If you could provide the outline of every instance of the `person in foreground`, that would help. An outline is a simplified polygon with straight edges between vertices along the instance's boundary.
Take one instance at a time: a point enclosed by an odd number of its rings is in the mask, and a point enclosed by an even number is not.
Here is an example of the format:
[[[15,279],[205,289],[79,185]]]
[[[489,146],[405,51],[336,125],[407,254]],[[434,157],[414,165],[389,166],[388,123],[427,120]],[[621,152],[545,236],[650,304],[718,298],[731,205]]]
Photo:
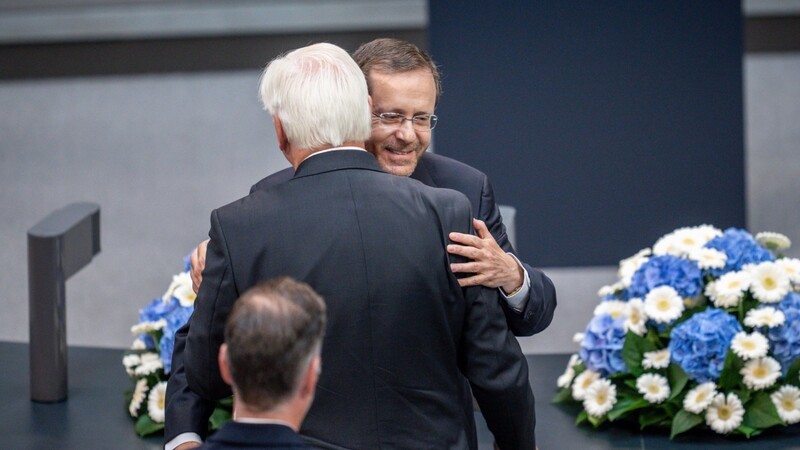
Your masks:
[[[409,176],[430,186],[454,189],[465,194],[471,203],[478,236],[454,232],[449,235],[452,242],[448,248],[451,253],[466,257],[469,261],[452,265],[452,271],[471,275],[458,280],[462,286],[480,285],[498,289],[505,299],[503,306],[511,330],[517,336],[528,336],[542,331],[551,323],[556,306],[556,293],[552,281],[540,270],[519,261],[509,240],[488,177],[483,173],[461,162],[426,151],[431,141],[431,132],[437,121],[434,111],[441,94],[440,76],[437,67],[428,54],[410,42],[388,38],[372,40],[360,46],[352,55],[366,77],[373,103],[371,136],[365,146],[384,171],[400,176]],[[196,291],[202,280],[206,240],[191,255],[193,285]],[[290,180],[295,169],[289,168],[264,178],[251,188],[251,193]]]
[[[260,91],[262,101],[271,114],[280,149],[295,170],[291,180],[254,193],[212,212],[204,277],[188,327],[181,363],[190,390],[207,401],[227,397],[231,392],[220,376],[216,356],[223,339],[222,325],[239,293],[262,280],[283,274],[306,282],[326,299],[328,318],[325,344],[321,355],[326,367],[320,376],[316,397],[299,432],[307,443],[319,448],[470,448],[469,429],[475,425],[473,413],[462,408],[467,399],[461,380],[465,376],[500,449],[534,449],[535,413],[526,360],[507,326],[498,291],[478,286],[461,287],[449,264],[456,259],[447,254],[448,232],[473,233],[469,199],[456,191],[427,187],[417,181],[385,173],[363,146],[371,130],[371,107],[364,78],[355,62],[343,50],[330,44],[317,44],[293,51],[272,61],[263,73]]]
[[[209,450],[258,449],[309,449],[296,433],[313,400],[320,368],[320,354],[326,319],[324,301],[308,285],[286,277],[279,277],[252,287],[235,303],[225,327],[225,343],[220,346],[218,361],[222,379],[231,386],[234,394],[234,421],[226,423],[200,447]]]

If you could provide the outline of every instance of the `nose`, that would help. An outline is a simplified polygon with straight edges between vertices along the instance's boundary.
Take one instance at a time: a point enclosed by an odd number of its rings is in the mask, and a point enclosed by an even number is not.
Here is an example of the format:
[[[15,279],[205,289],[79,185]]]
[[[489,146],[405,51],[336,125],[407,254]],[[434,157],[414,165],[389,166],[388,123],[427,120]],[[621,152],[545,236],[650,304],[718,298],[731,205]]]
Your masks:
[[[412,141],[416,139],[416,134],[411,120],[403,120],[397,128],[395,132],[396,137],[404,142],[408,142]]]

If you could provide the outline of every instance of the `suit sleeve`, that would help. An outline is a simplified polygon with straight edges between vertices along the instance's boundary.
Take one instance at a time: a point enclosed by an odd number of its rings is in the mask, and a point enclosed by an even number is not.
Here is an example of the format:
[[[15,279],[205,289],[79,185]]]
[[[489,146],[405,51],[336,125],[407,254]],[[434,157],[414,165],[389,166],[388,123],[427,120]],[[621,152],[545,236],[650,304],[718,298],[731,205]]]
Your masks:
[[[535,422],[534,399],[530,385],[527,362],[516,339],[510,331],[501,307],[506,302],[501,299],[497,289],[474,286],[462,289],[466,300],[466,311],[459,357],[463,373],[468,380],[488,426],[500,449],[535,449]]]
[[[167,384],[165,420],[165,442],[169,442],[182,433],[193,432],[205,439],[208,428],[208,420],[214,409],[213,403],[202,398],[189,388],[183,363],[184,353],[189,324],[186,324],[176,332],[172,361],[172,372]]]
[[[531,284],[525,307],[520,313],[510,307],[505,301],[501,302],[502,307],[511,331],[518,336],[529,336],[543,331],[552,321],[557,302],[555,288],[552,282],[542,271],[522,262],[523,266],[528,273]],[[497,205],[494,197],[492,185],[484,175],[484,179],[478,218],[485,222],[488,229],[501,248],[506,251],[518,256],[510,242]]]
[[[205,268],[203,272],[203,280],[195,304],[195,309],[190,319],[184,354],[184,365],[189,388],[204,399],[214,401],[231,395],[230,387],[222,380],[219,370],[217,357],[220,346],[224,339],[225,322],[234,302],[239,296],[233,277],[232,269],[224,235],[217,211],[213,211],[211,217],[211,229],[209,233],[210,240],[207,251]]]

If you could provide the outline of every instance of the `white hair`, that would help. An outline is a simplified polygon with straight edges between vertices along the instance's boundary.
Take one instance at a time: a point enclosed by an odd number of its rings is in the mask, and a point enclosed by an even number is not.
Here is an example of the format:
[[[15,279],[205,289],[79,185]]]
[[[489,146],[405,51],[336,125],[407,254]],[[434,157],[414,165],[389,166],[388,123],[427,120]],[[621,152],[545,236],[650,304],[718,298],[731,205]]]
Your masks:
[[[369,106],[367,85],[362,71],[349,55],[340,47],[326,43],[319,43],[295,50],[270,62],[262,74],[259,91],[260,99],[266,110],[280,119],[288,141],[298,148],[309,149],[328,145],[339,146],[348,141],[365,141],[371,135],[371,111]]]

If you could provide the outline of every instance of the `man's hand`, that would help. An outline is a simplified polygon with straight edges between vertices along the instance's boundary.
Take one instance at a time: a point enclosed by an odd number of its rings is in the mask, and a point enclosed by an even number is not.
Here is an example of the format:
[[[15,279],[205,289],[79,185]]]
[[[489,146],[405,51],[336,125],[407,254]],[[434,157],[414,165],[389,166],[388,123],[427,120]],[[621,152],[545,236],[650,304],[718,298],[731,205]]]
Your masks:
[[[191,441],[190,442],[186,442],[176,447],[175,450],[188,450],[190,449],[199,447],[202,443]]]
[[[478,285],[494,288],[501,287],[506,294],[512,293],[520,287],[524,280],[524,273],[522,268],[515,258],[506,253],[498,244],[487,228],[484,222],[473,218],[474,227],[478,236],[453,232],[448,235],[453,244],[447,245],[447,251],[452,254],[463,256],[471,260],[471,262],[451,264],[451,270],[455,273],[475,273],[472,277],[458,279],[459,283],[462,287]]]
[[[191,269],[190,273],[192,281],[192,287],[195,293],[199,292],[199,288],[202,281],[202,272],[204,268],[207,249],[209,241],[208,239],[199,244],[195,250],[191,253],[190,257]]]

